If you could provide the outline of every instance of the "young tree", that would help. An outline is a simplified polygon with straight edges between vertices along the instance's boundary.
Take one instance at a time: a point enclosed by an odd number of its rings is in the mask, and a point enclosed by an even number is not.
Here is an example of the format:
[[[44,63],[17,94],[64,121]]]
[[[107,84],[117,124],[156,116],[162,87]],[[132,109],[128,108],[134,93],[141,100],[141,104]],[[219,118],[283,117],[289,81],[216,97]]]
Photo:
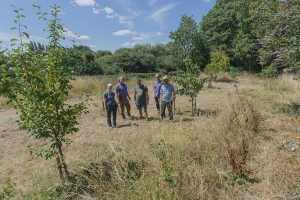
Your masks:
[[[192,116],[195,116],[197,111],[197,107],[196,98],[203,87],[204,84],[206,80],[205,79],[201,79],[199,78],[199,74],[200,72],[198,67],[194,64],[193,63],[190,58],[188,58],[184,60],[186,71],[182,71],[178,73],[179,74],[175,77],[175,81],[179,86],[178,90],[177,88],[177,93],[180,95],[185,95],[190,97],[191,98],[192,106]]]
[[[219,73],[227,71],[230,69],[230,60],[229,58],[224,51],[213,51],[215,52],[211,52],[211,62],[205,67],[204,71],[209,77],[209,87],[212,87],[212,81],[215,81]]]
[[[68,92],[71,87],[70,81],[74,78],[70,68],[65,64],[68,59],[63,47],[60,45],[60,41],[63,37],[63,28],[59,19],[60,7],[56,6],[52,6],[51,15],[51,19],[47,20],[45,14],[41,14],[40,7],[36,4],[35,7],[39,9],[38,13],[41,19],[47,21],[49,37],[48,38],[50,42],[46,51],[42,53],[39,51],[28,51],[28,44],[24,43],[24,37],[29,39],[29,35],[24,31],[27,27],[22,24],[22,19],[26,17],[22,13],[23,9],[14,7],[16,27],[11,28],[18,31],[19,39],[15,38],[11,40],[11,50],[7,51],[8,57],[7,65],[1,65],[1,87],[6,86],[7,92],[4,94],[9,100],[20,115],[20,119],[19,126],[28,132],[36,139],[43,142],[43,147],[29,147],[32,154],[37,157],[42,157],[47,160],[55,156],[61,179],[64,180],[69,178],[69,174],[63,153],[62,145],[71,141],[66,137],[78,131],[78,117],[87,111],[84,101],[73,105],[66,103],[68,96]]]

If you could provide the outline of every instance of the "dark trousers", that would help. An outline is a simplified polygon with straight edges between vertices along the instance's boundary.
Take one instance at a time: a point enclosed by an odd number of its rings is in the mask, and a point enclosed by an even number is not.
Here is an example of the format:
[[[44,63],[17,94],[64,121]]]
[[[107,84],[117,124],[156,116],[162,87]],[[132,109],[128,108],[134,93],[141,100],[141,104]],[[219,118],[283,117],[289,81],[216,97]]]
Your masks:
[[[155,97],[155,101],[156,107],[158,112],[160,112],[160,101],[159,97]]]
[[[128,117],[129,116],[131,116],[130,111],[131,107],[128,99],[122,102],[120,102],[120,106],[121,112],[122,117],[125,118],[125,112],[124,114],[125,108],[126,107]]]
[[[107,109],[107,122],[109,126],[112,126],[112,123],[115,127],[116,125],[116,121],[117,107],[113,108],[111,108]]]
[[[161,110],[161,118],[164,118],[165,117],[165,113],[166,107],[168,108],[169,118],[171,120],[173,120],[172,104],[172,102],[173,101],[169,102],[162,101]]]

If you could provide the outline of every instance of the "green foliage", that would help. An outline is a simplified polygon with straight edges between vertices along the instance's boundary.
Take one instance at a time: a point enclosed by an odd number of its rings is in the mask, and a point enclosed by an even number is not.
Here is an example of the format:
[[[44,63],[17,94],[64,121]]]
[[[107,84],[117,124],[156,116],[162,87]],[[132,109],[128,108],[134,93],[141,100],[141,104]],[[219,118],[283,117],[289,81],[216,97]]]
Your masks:
[[[155,71],[155,57],[151,54],[145,51],[147,49],[142,49],[142,46],[136,46],[136,47],[132,49],[128,48],[118,49],[115,53],[116,64],[126,73],[130,73],[135,72],[139,73],[143,72],[144,73],[151,72]]]
[[[175,78],[175,82],[180,86],[177,90],[177,93],[180,95],[186,95],[190,97],[192,99],[196,98],[199,93],[203,87],[205,80],[199,78],[199,74],[200,72],[197,66],[192,63],[191,59],[185,59],[184,64],[185,62],[186,70],[187,71],[183,71],[177,74],[177,75]]]
[[[300,11],[300,6],[299,1],[295,0],[285,1],[287,2],[281,2],[274,0],[270,1],[264,0],[260,0],[254,4],[252,11],[253,24],[252,25],[261,47],[259,51],[259,57],[261,65],[264,67],[274,66],[278,72],[283,71],[297,72],[299,68],[300,58],[299,54],[300,50],[300,31],[299,29],[300,19],[299,15]]]
[[[180,24],[179,28],[175,31],[170,33],[169,37],[173,40],[170,44],[174,58],[176,58],[176,62],[180,63],[179,68],[183,70],[185,66],[184,59],[188,57],[200,68],[206,65],[208,60],[208,54],[209,50],[208,50],[204,41],[200,33],[199,32],[198,27],[196,23],[191,16],[183,15]]]
[[[98,51],[94,52],[88,47],[81,45],[77,46],[75,45],[71,48],[64,49],[68,57],[67,61],[73,71],[78,75],[111,75],[118,74],[122,72],[129,73],[145,73],[161,71],[167,72],[176,70],[177,64],[175,60],[171,53],[170,45],[165,45],[161,44],[155,45],[146,44],[142,45],[137,45],[132,48],[122,48],[118,49],[113,53],[109,51]]]
[[[229,58],[224,51],[214,51],[212,52],[211,53],[211,60],[209,64],[205,67],[204,72],[209,75],[211,80],[215,80],[216,79],[218,74],[222,72],[228,71],[230,69],[230,65]]]
[[[278,72],[277,73],[277,68],[271,65],[271,66],[265,68],[264,67],[260,73],[261,76],[267,78],[275,77],[276,76]]]
[[[212,10],[202,19],[200,27],[201,33],[204,39],[208,44],[209,48],[213,51],[220,50],[224,50],[231,59],[231,64],[235,67],[241,68],[242,70],[253,71],[257,71],[261,68],[257,62],[258,53],[257,53],[258,47],[255,34],[253,34],[251,27],[251,19],[250,10],[251,4],[254,0],[245,1],[241,0],[225,1],[227,0],[218,0]]]
[[[15,184],[10,181],[7,181],[2,187],[2,189],[0,191],[0,200],[7,200],[11,199],[14,195],[14,188]]]
[[[73,78],[70,68],[66,63],[68,63],[68,57],[59,42],[62,37],[63,29],[59,18],[60,8],[56,5],[51,7],[51,13],[52,19],[47,20],[49,37],[49,44],[47,50],[43,53],[39,51],[28,51],[28,44],[25,45],[23,37],[29,35],[22,31],[21,25],[19,29],[19,46],[13,47],[15,39],[12,43],[11,50],[7,52],[8,56],[7,65],[1,65],[1,85],[7,92],[3,95],[7,97],[14,107],[20,114],[20,119],[19,126],[25,130],[38,140],[46,142],[42,149],[34,151],[37,147],[30,150],[35,156],[47,159],[57,156],[59,168],[66,168],[62,151],[62,144],[71,142],[65,137],[69,134],[72,134],[78,131],[78,117],[87,110],[84,102],[82,102],[72,105],[66,103],[71,86],[70,82]],[[22,16],[21,9],[15,9],[16,17],[16,26],[21,24]]]

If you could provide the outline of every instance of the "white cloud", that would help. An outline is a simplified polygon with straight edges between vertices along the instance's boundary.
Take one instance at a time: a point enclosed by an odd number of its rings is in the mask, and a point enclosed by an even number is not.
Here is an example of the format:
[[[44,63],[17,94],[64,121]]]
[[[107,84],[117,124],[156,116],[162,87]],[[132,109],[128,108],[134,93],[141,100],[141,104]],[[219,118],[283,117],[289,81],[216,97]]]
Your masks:
[[[124,29],[126,30],[121,30],[113,32],[113,35],[116,36],[133,35],[137,34],[135,33],[137,32],[133,32],[129,30]]]
[[[109,15],[114,13],[114,9],[113,9],[109,7],[106,7],[103,9],[105,13]]]
[[[115,18],[115,16],[113,15],[106,15],[106,18],[111,19]]]
[[[94,0],[73,0],[72,3],[77,5],[80,6],[92,7],[96,5],[96,1]]]
[[[127,47],[131,47],[136,45],[138,43],[136,42],[126,42],[122,44],[122,46]]]
[[[203,0],[203,2],[207,3],[211,2],[211,0]]]
[[[165,35],[161,32],[157,32],[156,35],[158,36],[160,36]]]
[[[91,40],[91,39],[89,36],[85,35],[78,35],[77,33],[73,33],[71,30],[67,29],[64,30],[66,31],[62,34],[66,37],[75,39],[73,38],[76,38],[78,40]]]
[[[100,9],[93,7],[92,9],[94,14],[99,14],[100,13]]]
[[[134,25],[134,21],[133,23],[132,17],[128,17],[124,16],[114,13],[115,14],[110,14],[106,15],[106,18],[111,19],[117,19],[119,24],[123,24],[128,26],[129,27],[133,27]]]
[[[143,41],[145,39],[141,37],[135,37],[131,40],[138,41]]]
[[[171,3],[173,4],[169,4],[162,7],[156,11],[152,13],[149,17],[151,19],[156,23],[161,26],[163,26],[164,19],[166,15],[167,15],[169,11],[173,9],[173,8],[179,4],[176,3]]]

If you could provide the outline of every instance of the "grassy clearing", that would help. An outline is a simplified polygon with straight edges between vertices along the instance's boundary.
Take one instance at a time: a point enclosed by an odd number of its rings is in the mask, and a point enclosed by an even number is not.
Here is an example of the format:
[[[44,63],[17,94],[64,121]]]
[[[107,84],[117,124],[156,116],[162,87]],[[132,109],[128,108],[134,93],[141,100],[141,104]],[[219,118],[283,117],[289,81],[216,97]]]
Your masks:
[[[66,149],[66,155],[72,170],[72,178],[69,183],[61,184],[55,172],[51,171],[37,177],[32,186],[22,189],[23,199],[227,199],[297,199],[300,193],[300,153],[299,148],[300,142],[298,127],[300,123],[299,119],[279,110],[278,107],[283,105],[291,99],[298,99],[298,93],[285,90],[279,92],[268,87],[269,81],[249,76],[239,77],[240,94],[236,95],[233,83],[215,83],[219,89],[203,89],[198,99],[200,109],[204,111],[208,110],[214,114],[203,114],[195,118],[185,115],[177,115],[174,122],[164,121],[160,124],[155,117],[155,109],[152,101],[149,109],[150,115],[154,117],[149,123],[141,121],[117,121],[125,127],[120,129],[106,130],[104,113],[99,113],[99,106],[96,102],[89,107],[90,113],[81,122],[80,133],[72,138],[75,142]],[[85,77],[76,84],[85,84],[87,80],[100,85],[117,79],[109,77],[105,80],[98,77],[89,78]],[[177,106],[183,112],[187,112],[189,103],[186,97],[178,97]],[[19,199],[20,190],[7,187],[5,194]],[[135,84],[135,78],[131,78],[127,81],[131,89]],[[145,84],[150,88],[152,81],[146,80]],[[281,80],[272,80],[279,85]],[[75,92],[76,96],[81,93]]]

